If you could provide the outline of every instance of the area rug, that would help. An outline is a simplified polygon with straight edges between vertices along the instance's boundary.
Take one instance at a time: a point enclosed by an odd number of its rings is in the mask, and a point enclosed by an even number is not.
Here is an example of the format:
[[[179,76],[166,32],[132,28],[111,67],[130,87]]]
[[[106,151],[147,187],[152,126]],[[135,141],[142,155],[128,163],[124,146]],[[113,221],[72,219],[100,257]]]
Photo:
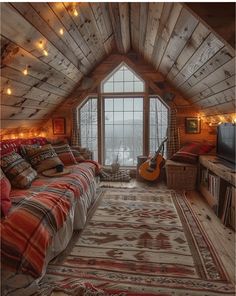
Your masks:
[[[230,282],[224,269],[211,243],[208,239],[192,209],[184,193],[169,190],[141,189],[107,189],[96,212],[75,244],[70,253],[63,261],[57,260],[49,264],[47,273],[41,284],[42,295],[97,295],[102,296],[106,295],[147,296],[197,296],[234,295],[234,287]]]

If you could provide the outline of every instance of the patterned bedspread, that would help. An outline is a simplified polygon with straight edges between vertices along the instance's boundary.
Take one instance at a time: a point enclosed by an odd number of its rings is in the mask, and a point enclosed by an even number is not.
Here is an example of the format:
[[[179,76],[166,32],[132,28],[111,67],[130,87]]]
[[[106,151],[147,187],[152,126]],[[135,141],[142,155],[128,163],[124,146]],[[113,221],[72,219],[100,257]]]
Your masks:
[[[75,200],[80,198],[87,192],[94,193],[95,187],[95,181],[94,177],[96,168],[94,164],[90,162],[68,167],[71,171],[71,173],[62,177],[54,178],[41,177],[33,182],[31,188],[26,190],[12,190],[11,195],[14,205],[7,219],[1,221],[1,257],[2,275],[4,279],[4,272],[9,273],[9,272],[17,274],[21,273],[30,275],[36,279],[41,275],[47,251],[53,236],[62,226],[66,219],[72,204]]]

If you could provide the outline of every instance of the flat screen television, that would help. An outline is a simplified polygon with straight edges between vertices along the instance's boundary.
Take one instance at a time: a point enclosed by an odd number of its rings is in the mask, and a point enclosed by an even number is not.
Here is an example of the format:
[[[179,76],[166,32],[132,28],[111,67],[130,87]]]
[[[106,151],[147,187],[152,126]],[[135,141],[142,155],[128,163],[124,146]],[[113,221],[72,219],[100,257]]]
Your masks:
[[[236,129],[236,125],[231,123],[224,123],[226,124],[222,124],[217,127],[217,156],[221,158],[234,164],[236,164],[235,157],[235,144],[236,136],[235,138]]]

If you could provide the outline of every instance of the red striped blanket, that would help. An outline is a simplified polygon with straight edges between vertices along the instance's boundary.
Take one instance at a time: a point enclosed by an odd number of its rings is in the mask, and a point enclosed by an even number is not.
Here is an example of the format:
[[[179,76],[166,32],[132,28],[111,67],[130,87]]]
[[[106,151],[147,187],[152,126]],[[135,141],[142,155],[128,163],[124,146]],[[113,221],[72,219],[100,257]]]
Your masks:
[[[83,163],[78,165],[70,166],[71,173],[62,177],[52,178],[41,177],[34,181],[30,189],[26,190],[12,190],[11,195],[14,205],[8,217],[2,221],[0,226],[1,234],[1,262],[3,277],[5,272],[12,272],[16,274],[22,273],[30,275],[35,278],[38,278],[42,272],[47,251],[53,236],[62,226],[66,219],[74,199],[78,199],[88,191],[94,192],[95,188],[94,176],[95,174],[95,165],[91,163]]]

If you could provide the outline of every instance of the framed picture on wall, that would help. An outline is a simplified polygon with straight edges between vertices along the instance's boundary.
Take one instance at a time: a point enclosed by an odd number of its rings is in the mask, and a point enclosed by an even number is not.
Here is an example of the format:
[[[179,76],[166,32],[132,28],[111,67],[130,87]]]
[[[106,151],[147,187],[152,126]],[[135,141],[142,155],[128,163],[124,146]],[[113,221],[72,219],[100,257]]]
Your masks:
[[[200,118],[196,117],[186,117],[185,120],[185,132],[189,134],[196,134],[201,132],[201,122]]]
[[[65,124],[65,118],[61,117],[57,117],[59,118],[54,118],[52,119],[53,133],[55,135],[64,135],[66,133]]]

